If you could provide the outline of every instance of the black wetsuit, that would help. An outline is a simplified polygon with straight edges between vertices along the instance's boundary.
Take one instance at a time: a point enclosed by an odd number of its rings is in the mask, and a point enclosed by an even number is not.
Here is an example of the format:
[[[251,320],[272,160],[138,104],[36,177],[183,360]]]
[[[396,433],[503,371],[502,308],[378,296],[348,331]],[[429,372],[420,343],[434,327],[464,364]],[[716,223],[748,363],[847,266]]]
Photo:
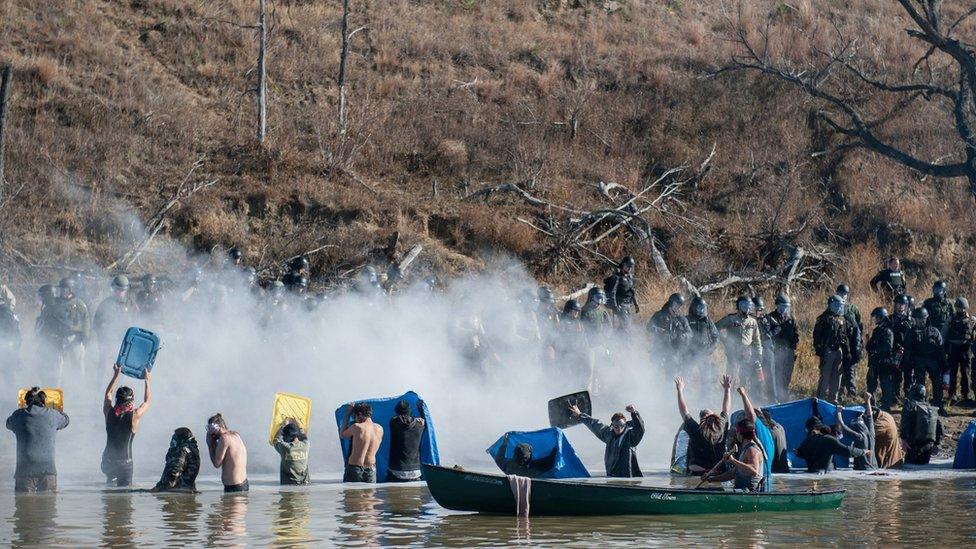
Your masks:
[[[107,438],[106,445],[102,456],[101,469],[109,483],[115,482],[117,486],[126,486],[131,485],[133,470],[131,446],[134,435],[132,428],[133,411],[128,411],[118,415],[113,410],[105,417]]]
[[[538,459],[531,459],[527,462],[523,462],[515,457],[511,458],[505,457],[509,442],[509,437],[506,435],[502,444],[494,457],[494,461],[503,472],[507,475],[514,475],[534,478],[539,477],[554,468],[556,460],[558,457],[558,446],[553,448],[552,452],[548,456]]]

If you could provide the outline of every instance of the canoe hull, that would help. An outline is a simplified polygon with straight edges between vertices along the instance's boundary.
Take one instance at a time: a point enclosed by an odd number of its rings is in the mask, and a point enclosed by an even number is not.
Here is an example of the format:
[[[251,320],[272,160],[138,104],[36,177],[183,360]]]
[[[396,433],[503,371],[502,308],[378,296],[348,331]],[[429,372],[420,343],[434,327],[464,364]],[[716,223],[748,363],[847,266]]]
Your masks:
[[[620,484],[601,484],[533,479],[531,488],[530,509],[533,516],[568,516],[653,515],[772,512],[821,510],[838,509],[846,491],[804,492],[745,493],[720,491],[658,488]],[[507,477],[424,465],[424,472],[428,487],[433,497],[441,506],[451,510],[498,514],[516,514],[515,502]]]

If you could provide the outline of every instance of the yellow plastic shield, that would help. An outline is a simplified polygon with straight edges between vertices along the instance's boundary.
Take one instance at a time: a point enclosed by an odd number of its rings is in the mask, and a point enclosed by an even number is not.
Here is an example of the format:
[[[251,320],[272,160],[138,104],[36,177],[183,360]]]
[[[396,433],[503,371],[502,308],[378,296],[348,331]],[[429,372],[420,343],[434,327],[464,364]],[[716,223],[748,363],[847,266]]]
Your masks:
[[[272,419],[270,427],[269,438],[269,443],[273,444],[275,436],[278,430],[284,423],[288,419],[295,419],[306,433],[308,433],[310,423],[311,409],[311,400],[305,397],[286,393],[276,393]]]
[[[63,390],[59,388],[41,388],[45,395],[46,406],[49,407],[54,408],[63,413]],[[29,389],[20,389],[18,399],[20,409],[26,407],[25,397]]]

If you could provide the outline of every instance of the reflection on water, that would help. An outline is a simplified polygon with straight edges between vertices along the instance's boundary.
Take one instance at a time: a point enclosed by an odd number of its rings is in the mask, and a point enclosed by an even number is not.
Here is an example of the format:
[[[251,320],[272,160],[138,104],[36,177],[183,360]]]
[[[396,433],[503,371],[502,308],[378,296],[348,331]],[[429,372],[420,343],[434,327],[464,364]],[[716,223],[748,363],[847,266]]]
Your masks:
[[[134,547],[137,541],[137,537],[133,529],[133,510],[132,494],[128,492],[111,491],[107,490],[102,495],[102,529],[101,544],[106,547]]]
[[[14,507],[12,521],[13,525],[13,537],[11,544],[19,547],[45,545],[50,545],[57,534],[56,522],[57,512],[57,500],[55,494],[17,494],[12,497],[14,501]]]
[[[835,478],[796,476],[777,480],[780,489],[849,489],[840,511],[758,514],[643,517],[536,517],[484,516],[450,512],[438,507],[423,484],[383,485],[373,488],[349,487],[336,483],[321,483],[306,487],[279,487],[271,480],[253,483],[251,493],[224,495],[218,483],[202,486],[201,494],[154,494],[103,489],[94,485],[63,485],[58,495],[13,495],[11,483],[0,479],[0,546],[104,546],[231,547],[254,546],[301,547],[338,546],[370,547],[379,546],[483,546],[656,547],[713,546],[717,547],[820,546],[972,546],[976,535],[976,476],[935,472],[881,477],[847,474]],[[673,479],[659,474],[645,480],[647,484],[669,485]]]

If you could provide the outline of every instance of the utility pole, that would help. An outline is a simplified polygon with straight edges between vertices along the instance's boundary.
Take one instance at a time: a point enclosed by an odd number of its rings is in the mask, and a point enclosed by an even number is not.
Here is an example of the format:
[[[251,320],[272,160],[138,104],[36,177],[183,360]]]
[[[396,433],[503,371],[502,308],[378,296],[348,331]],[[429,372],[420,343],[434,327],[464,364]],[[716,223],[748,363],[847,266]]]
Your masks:
[[[257,94],[257,102],[259,122],[257,135],[259,143],[263,146],[266,134],[266,113],[267,101],[266,68],[265,60],[266,52],[266,41],[265,8],[266,0],[259,0],[259,21],[258,25],[259,37],[258,75]]]

